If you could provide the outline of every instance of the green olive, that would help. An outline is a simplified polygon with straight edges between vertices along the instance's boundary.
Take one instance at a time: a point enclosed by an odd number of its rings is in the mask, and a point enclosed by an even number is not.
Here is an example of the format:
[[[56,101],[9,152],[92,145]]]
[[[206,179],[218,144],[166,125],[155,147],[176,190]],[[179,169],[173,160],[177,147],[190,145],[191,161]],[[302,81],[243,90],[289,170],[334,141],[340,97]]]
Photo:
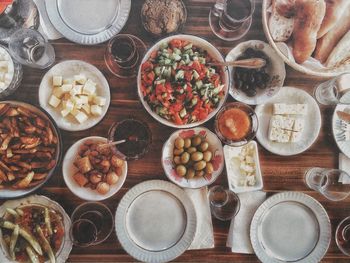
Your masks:
[[[182,149],[184,146],[184,139],[183,139],[180,137],[178,137],[175,141],[175,147],[178,149]]]
[[[196,171],[195,174],[196,177],[200,177],[204,176],[204,171],[202,170],[200,171]]]
[[[191,154],[191,160],[195,161],[198,162],[196,161],[201,161],[203,158],[203,153],[201,152],[195,152]]]
[[[212,157],[212,152],[210,151],[205,151],[203,154],[203,160],[207,162],[211,161]]]
[[[194,136],[192,139],[192,146],[196,146],[195,147],[201,144],[202,140],[200,136]]]
[[[205,141],[204,141],[200,144],[199,149],[203,152],[207,151],[209,147],[209,143]]]
[[[209,162],[206,164],[205,171],[207,174],[212,174],[214,172],[214,168],[212,164],[212,163]]]
[[[174,163],[177,164],[181,164],[181,160],[180,156],[175,156],[174,159]]]
[[[185,166],[183,165],[180,165],[176,166],[176,171],[177,175],[181,176],[182,177],[186,175],[187,170]]]
[[[191,154],[197,151],[198,150],[194,147],[191,147],[187,149],[187,152]]]
[[[187,170],[186,177],[188,179],[192,179],[195,175],[195,171],[191,168]]]
[[[203,161],[196,162],[194,165],[194,169],[197,171],[203,170],[206,166],[207,163],[206,162],[202,160]]]
[[[174,155],[178,156],[181,155],[184,151],[183,147],[182,149],[177,149],[175,148],[173,152],[174,154]]]
[[[184,152],[183,154],[182,152],[181,159],[181,163],[184,164],[188,163],[190,159],[190,154],[186,152]]]
[[[191,139],[190,138],[186,138],[184,141],[184,148],[187,148],[191,147]]]

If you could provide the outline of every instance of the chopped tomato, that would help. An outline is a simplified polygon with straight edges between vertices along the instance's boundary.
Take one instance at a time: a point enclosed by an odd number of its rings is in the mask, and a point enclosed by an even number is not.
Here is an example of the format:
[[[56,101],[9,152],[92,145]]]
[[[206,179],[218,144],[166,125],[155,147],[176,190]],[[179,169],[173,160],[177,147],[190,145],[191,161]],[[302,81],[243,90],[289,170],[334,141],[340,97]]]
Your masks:
[[[178,39],[174,39],[170,41],[170,46],[173,48],[181,48],[182,46],[182,41]]]

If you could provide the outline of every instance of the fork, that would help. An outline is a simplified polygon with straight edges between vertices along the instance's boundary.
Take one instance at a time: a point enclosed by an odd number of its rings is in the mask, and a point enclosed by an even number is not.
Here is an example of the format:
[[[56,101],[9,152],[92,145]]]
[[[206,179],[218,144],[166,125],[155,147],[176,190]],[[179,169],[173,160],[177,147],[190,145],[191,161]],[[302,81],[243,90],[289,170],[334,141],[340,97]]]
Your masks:
[[[350,123],[346,122],[342,120],[338,120],[336,123],[336,128],[344,131],[350,131]]]
[[[342,133],[338,133],[335,137],[336,137],[336,140],[341,141],[349,141],[350,139],[350,131],[343,131]]]

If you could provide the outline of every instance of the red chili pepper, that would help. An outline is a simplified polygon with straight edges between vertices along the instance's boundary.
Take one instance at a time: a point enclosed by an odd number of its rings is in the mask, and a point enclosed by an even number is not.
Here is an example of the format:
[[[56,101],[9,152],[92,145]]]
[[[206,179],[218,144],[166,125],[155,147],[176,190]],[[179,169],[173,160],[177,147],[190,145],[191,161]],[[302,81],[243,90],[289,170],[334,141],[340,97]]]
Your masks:
[[[180,125],[184,124],[183,123],[182,119],[180,118],[179,113],[176,113],[173,115],[174,117],[175,124]]]

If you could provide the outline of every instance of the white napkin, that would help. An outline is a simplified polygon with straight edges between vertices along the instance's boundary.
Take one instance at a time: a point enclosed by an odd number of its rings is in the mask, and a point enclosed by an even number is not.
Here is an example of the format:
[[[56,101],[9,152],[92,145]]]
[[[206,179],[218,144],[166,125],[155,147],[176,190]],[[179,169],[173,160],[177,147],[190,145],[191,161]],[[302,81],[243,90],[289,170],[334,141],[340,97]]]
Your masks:
[[[350,158],[349,158],[342,153],[340,153],[339,156],[339,169],[344,171],[350,175]],[[350,177],[346,176],[338,179],[338,180],[344,184],[350,184]]]
[[[47,13],[45,0],[34,0],[35,3],[38,9],[40,17],[40,25],[38,31],[44,35],[50,40],[53,40],[58,39],[63,37],[55,28],[52,24],[49,18]],[[51,1],[53,0],[49,0]]]
[[[212,220],[207,193],[207,186],[199,189],[185,189],[185,191],[189,197],[192,201],[194,205],[197,218],[197,227],[194,239],[189,249],[201,249],[214,248],[214,240]]]
[[[239,212],[231,221],[230,227],[226,244],[227,247],[231,247],[231,251],[235,253],[253,254],[254,252],[251,244],[250,237],[250,227],[251,221],[258,207],[265,201],[266,197],[266,193],[261,191],[257,191],[253,192],[242,193],[238,194],[241,203]]]

